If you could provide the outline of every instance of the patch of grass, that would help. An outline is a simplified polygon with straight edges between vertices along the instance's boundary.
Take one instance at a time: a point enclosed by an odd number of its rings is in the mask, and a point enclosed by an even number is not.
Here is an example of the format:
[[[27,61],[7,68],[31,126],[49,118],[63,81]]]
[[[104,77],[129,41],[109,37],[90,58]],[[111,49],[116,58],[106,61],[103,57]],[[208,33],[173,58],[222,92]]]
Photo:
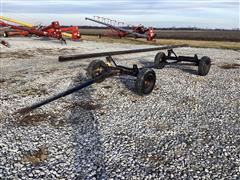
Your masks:
[[[36,52],[42,55],[59,55],[65,53],[71,52],[77,50],[74,48],[59,48],[58,50],[49,48],[38,48],[37,47]]]
[[[156,129],[158,131],[164,131],[169,129],[171,127],[169,125],[163,122],[150,122],[152,123],[147,123],[146,127],[147,125],[147,127]]]
[[[0,112],[0,123],[4,122],[3,121],[3,114],[4,113]]]
[[[236,42],[220,41],[211,41],[193,40],[185,40],[167,39],[161,39],[156,42],[159,43],[163,45],[176,45],[185,44],[191,47],[204,48],[212,48],[223,49],[240,50],[240,42]]]
[[[83,36],[83,40],[99,42],[117,43],[121,43],[126,44],[126,43],[131,44],[140,44],[161,45],[180,45],[185,44],[191,47],[204,48],[214,48],[223,49],[240,50],[240,42],[219,41],[215,41],[197,40],[189,40],[169,39],[158,39],[155,41],[146,41],[146,39],[142,39],[126,38],[119,39],[115,38],[107,37],[103,37],[100,39],[96,36]]]
[[[32,87],[28,88],[25,88],[21,90],[20,90],[17,92],[15,93],[21,95],[23,97],[31,96],[35,96],[48,95],[49,94],[47,90],[48,89],[42,88],[37,88]]]
[[[22,160],[24,161],[22,162],[27,162],[33,164],[38,164],[42,162],[47,160],[48,156],[48,151],[46,147],[41,147],[36,151],[34,152],[23,156]]]
[[[16,71],[18,75],[19,74],[28,74],[28,70],[26,69],[22,69],[24,70],[20,70]]]
[[[50,125],[55,128],[60,128],[65,126],[66,125],[66,121],[65,121],[62,119],[51,119],[50,121]]]
[[[155,165],[155,163],[160,164],[162,162],[164,162],[165,158],[164,156],[160,155],[151,155],[150,157],[146,156],[147,157],[143,157],[144,159],[149,160],[149,161],[154,163]]]
[[[18,121],[19,125],[24,126],[33,126],[37,125],[42,122],[45,122],[51,120],[56,119],[56,115],[52,114],[28,114],[22,117],[20,117],[20,119]]]
[[[195,92],[199,87],[199,85],[202,85],[207,83],[207,79],[203,76],[194,76],[192,80],[193,80],[192,87],[192,88]]]
[[[232,79],[236,81],[236,82],[240,82],[240,77],[237,77]]]
[[[35,56],[33,55],[35,54],[32,54],[28,52],[20,51],[22,52],[1,52],[0,55],[1,58],[7,58],[22,59],[27,59]]]
[[[205,78],[202,76],[194,76],[193,79],[195,82],[207,82],[206,78]]]
[[[6,82],[6,79],[0,79],[0,83],[2,83]]]
[[[183,106],[188,106],[193,107],[197,104],[197,100],[193,97],[190,96],[186,96],[184,97],[178,102],[174,105],[178,110],[182,110],[183,108]]]
[[[222,69],[236,69],[240,68],[240,64],[233,63],[231,64],[227,64],[219,65],[218,67]]]
[[[124,90],[120,90],[122,91],[119,91],[119,95],[124,96],[128,96],[130,94],[126,94],[128,93]]]

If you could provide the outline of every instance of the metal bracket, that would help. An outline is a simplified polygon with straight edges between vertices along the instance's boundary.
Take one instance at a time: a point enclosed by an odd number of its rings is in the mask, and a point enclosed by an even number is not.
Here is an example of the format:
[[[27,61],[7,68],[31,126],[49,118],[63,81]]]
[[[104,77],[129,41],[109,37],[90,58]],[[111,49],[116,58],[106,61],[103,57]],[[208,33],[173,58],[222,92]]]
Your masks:
[[[166,60],[175,60],[177,61],[173,63],[183,62],[182,61],[188,62],[192,62],[196,64],[197,66],[199,62],[199,59],[197,55],[195,54],[193,57],[189,56],[177,56],[177,54],[172,50],[174,49],[169,49],[168,51],[168,55],[166,56]],[[174,56],[171,55],[173,54]]]

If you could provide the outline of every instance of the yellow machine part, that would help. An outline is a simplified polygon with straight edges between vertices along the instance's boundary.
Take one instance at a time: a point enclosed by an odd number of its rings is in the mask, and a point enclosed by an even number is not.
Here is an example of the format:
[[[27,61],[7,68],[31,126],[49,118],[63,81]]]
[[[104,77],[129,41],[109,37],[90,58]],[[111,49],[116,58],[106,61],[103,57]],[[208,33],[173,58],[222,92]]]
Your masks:
[[[72,34],[63,32],[62,33],[63,36],[68,38],[72,38]]]
[[[10,22],[14,23],[27,27],[31,28],[34,27],[34,26],[28,23],[27,23],[20,21],[10,18],[2,16],[0,16],[0,19]],[[72,34],[68,33],[64,33],[66,32],[62,33],[63,36],[68,38],[72,38]]]
[[[34,27],[33,25],[23,22],[10,18],[4,17],[5,16],[0,16],[0,19],[10,22],[12,22],[23,26],[31,28]]]

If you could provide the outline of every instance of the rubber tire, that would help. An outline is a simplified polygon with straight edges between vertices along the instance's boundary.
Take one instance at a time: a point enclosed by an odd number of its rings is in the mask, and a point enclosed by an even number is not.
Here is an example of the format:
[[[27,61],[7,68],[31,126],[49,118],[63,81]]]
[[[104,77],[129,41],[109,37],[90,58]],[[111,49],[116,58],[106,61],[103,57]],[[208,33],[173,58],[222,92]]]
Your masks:
[[[150,94],[154,88],[156,81],[156,75],[154,71],[155,70],[153,70],[149,68],[145,68],[147,69],[142,69],[137,76],[137,78],[135,84],[135,89],[137,94],[141,96]],[[151,80],[150,84],[146,87],[146,80]]]
[[[91,62],[87,68],[87,76],[90,78],[95,79],[97,77],[101,75],[105,72],[105,68],[107,67],[106,63],[100,60],[95,60]],[[104,81],[104,77],[103,79],[100,79],[96,82],[100,82]],[[97,72],[97,68],[98,69],[101,68],[102,70],[101,72]]]
[[[4,32],[3,35],[4,38],[7,38],[9,36],[7,32]]]
[[[199,61],[198,70],[198,74],[201,76],[205,76],[209,73],[211,65],[211,59],[209,57],[206,56],[202,57]]]
[[[161,69],[165,67],[166,63],[166,54],[162,52],[160,52],[156,54],[154,61],[154,68],[159,69]]]

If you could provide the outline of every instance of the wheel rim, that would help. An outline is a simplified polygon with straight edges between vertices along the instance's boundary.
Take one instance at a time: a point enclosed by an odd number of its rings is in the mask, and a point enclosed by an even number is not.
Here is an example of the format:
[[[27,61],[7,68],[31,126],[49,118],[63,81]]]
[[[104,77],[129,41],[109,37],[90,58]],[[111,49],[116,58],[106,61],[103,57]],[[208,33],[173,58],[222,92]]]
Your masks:
[[[94,77],[100,76],[103,72],[104,70],[102,66],[98,66],[94,71]]]
[[[143,92],[144,90],[144,94],[147,94],[151,92],[155,84],[155,79],[153,74],[148,74],[145,79],[144,81],[143,88],[144,86]]]
[[[101,74],[103,70],[103,68],[102,67],[98,67],[94,72],[96,76],[102,75]]]

